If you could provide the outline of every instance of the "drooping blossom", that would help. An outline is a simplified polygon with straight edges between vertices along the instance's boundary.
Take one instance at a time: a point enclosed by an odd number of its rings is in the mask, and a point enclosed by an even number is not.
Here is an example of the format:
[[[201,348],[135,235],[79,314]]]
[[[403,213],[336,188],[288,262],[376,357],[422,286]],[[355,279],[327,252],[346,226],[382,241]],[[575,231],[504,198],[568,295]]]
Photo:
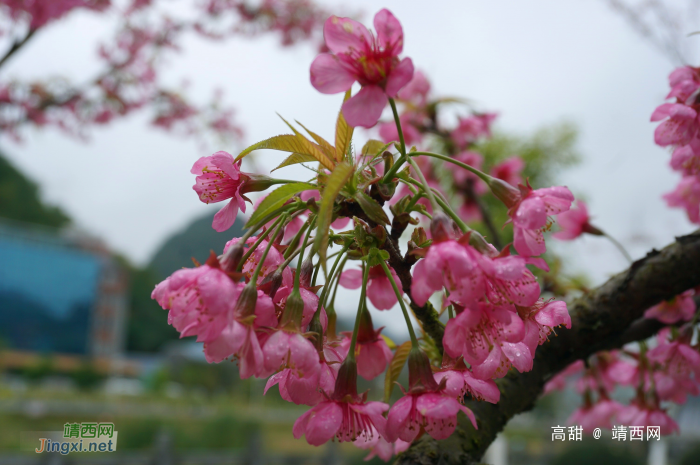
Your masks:
[[[489,184],[494,194],[509,208],[508,214],[514,226],[514,247],[519,254],[527,257],[541,255],[546,251],[543,232],[551,226],[549,217],[568,211],[575,198],[567,187],[557,186],[534,190],[529,186],[520,185],[518,189],[503,181],[492,178]]]
[[[269,250],[259,273],[259,278],[264,278],[275,272],[284,261],[283,254],[273,245]],[[254,271],[262,258],[265,250],[269,243],[267,240],[262,240],[256,249],[252,252],[248,258],[242,265],[241,270],[246,280],[250,280]],[[233,246],[239,244],[240,238],[234,238],[225,244],[224,251],[225,256]],[[283,272],[283,278],[285,283],[292,283],[292,278],[291,269],[285,268]],[[252,236],[246,240],[244,248],[245,251],[257,241],[257,236]]]
[[[310,376],[320,369],[318,353],[312,342],[307,339],[301,332],[292,328],[286,327],[273,332],[265,342],[262,348],[264,360],[264,370],[260,371],[265,374],[271,374],[289,368],[297,371],[299,375]]]
[[[444,348],[453,359],[461,356],[471,365],[473,375],[480,379],[500,378],[506,375],[511,366],[515,366],[520,372],[526,372],[532,369],[534,357],[526,344],[522,342],[525,335],[525,326],[517,312],[506,307],[494,307],[485,303],[481,303],[471,308],[465,309],[459,315],[449,320],[446,326],[443,341]]]
[[[700,77],[698,74],[698,68],[694,68],[689,66],[684,66],[675,69],[669,76],[669,86],[672,88],[666,98],[676,98],[678,102],[686,102],[686,100],[700,88]]]
[[[378,434],[374,434],[371,440],[366,441],[362,438],[355,441],[354,445],[361,449],[370,450],[370,453],[363,460],[368,461],[376,456],[385,462],[387,462],[395,455],[397,455],[406,450],[410,447],[411,443],[398,439],[391,444]]]
[[[445,392],[443,388],[434,381],[427,356],[418,349],[413,349],[409,355],[409,389],[402,398],[395,402],[388,413],[386,427],[386,438],[390,443],[400,439],[407,442],[412,442],[423,430],[436,440],[446,439],[453,433],[457,423],[457,415],[460,411],[467,415],[474,427],[478,428],[473,412],[463,405],[459,403],[453,395]]]
[[[681,337],[669,342],[667,336],[667,332],[661,331],[657,337],[658,345],[646,353],[646,357],[651,361],[659,364],[671,376],[678,378],[685,378],[689,379],[694,378],[697,383],[700,383],[700,352],[689,344],[688,337]]]
[[[690,221],[700,225],[700,176],[687,176],[682,178],[675,190],[662,196],[670,207],[679,207],[684,208]]]
[[[475,142],[481,138],[487,138],[491,137],[491,125],[498,115],[497,113],[485,113],[481,114],[476,114],[469,117],[460,118],[457,127],[451,133],[451,137],[456,144],[460,149],[465,148],[470,144]]]
[[[388,10],[382,9],[374,17],[375,37],[365,26],[349,18],[331,16],[324,25],[324,37],[326,45],[332,53],[323,53],[316,57],[311,66],[311,83],[319,91],[326,94],[332,94],[348,91],[356,80],[362,87],[361,91],[345,102],[342,107],[343,115],[350,126],[372,127],[376,124],[389,98],[393,98],[413,78],[414,68],[410,58],[398,59],[403,49],[403,31],[400,23]]]
[[[670,165],[674,170],[682,172],[684,176],[700,175],[700,140],[696,137],[690,144],[676,147],[672,153]]]
[[[367,286],[367,296],[372,304],[379,310],[388,310],[392,308],[397,304],[398,300],[390,281],[380,265],[370,267],[369,274],[369,278]],[[362,283],[362,272],[356,269],[344,270],[339,281],[340,285],[348,289],[357,289],[361,287]],[[387,265],[396,283],[400,282],[396,272],[388,265]]]
[[[641,426],[645,429],[649,426],[659,426],[661,436],[668,435],[678,431],[678,424],[663,410],[657,406],[649,406],[638,401],[633,401],[631,404],[620,409],[616,416],[618,423],[628,426]]]
[[[525,167],[525,162],[519,156],[513,156],[492,167],[490,174],[494,177],[502,180],[514,186],[520,185],[523,181],[522,176],[522,172]]]
[[[233,225],[239,209],[244,212],[246,208],[241,189],[244,183],[248,179],[248,175],[240,171],[241,161],[235,162],[233,158],[229,153],[221,151],[211,156],[203,157],[196,161],[190,172],[196,175],[196,183],[193,187],[202,202],[209,204],[223,201],[230,199],[229,203],[216,213],[212,225],[217,232],[225,231]]]
[[[341,442],[365,442],[369,443],[375,441],[377,436],[386,437],[385,430],[386,420],[382,414],[390,407],[386,404],[381,402],[367,402],[366,393],[361,396],[357,394],[357,367],[355,361],[349,356],[340,366],[333,393],[329,396],[298,418],[293,427],[293,436],[298,439],[304,434],[308,443],[315,446],[321,445],[335,437]]]
[[[456,361],[445,352],[443,356],[443,362],[441,370],[434,373],[435,381],[440,385],[444,382],[444,392],[455,397],[458,401],[462,402],[465,396],[468,395],[477,400],[483,400],[492,403],[497,403],[500,397],[500,392],[494,381],[490,379],[486,380],[475,378],[461,359]]]
[[[691,320],[696,310],[696,305],[693,298],[694,294],[694,290],[689,290],[668,301],[661,302],[645,311],[644,317],[648,319],[656,319],[664,323],[669,324]]]
[[[597,402],[593,403],[589,401],[574,411],[567,420],[565,424],[574,425],[578,425],[582,426],[584,432],[588,433],[592,432],[596,428],[602,428],[611,429],[617,416],[625,407],[616,401],[605,398],[601,398]]]
[[[549,335],[554,332],[554,328],[561,326],[571,329],[571,319],[565,302],[552,300],[550,301],[540,301],[529,307],[517,307],[518,312],[525,325],[525,336],[523,341],[527,346],[533,356],[534,356],[537,346],[545,343],[549,339]]]
[[[372,380],[384,372],[392,359],[393,355],[386,342],[381,335],[382,328],[375,331],[371,328],[358,331],[358,337],[355,351],[358,371],[359,375],[368,380]],[[350,346],[350,333],[344,333],[346,337],[341,340],[339,350],[342,354],[347,354]]]
[[[586,203],[578,199],[576,206],[567,211],[560,213],[557,218],[558,225],[562,229],[552,235],[559,240],[572,240],[586,233],[597,235],[603,235],[600,230],[590,224],[590,218]]]
[[[697,112],[692,108],[683,104],[669,103],[665,103],[656,108],[651,117],[651,122],[663,121],[656,129],[654,135],[656,144],[663,147],[671,145],[685,145],[690,143],[693,138],[697,135],[700,125]]]
[[[568,377],[579,373],[583,371],[585,367],[583,360],[577,360],[551,378],[545,385],[542,393],[547,394],[559,390],[563,390],[566,386]]]

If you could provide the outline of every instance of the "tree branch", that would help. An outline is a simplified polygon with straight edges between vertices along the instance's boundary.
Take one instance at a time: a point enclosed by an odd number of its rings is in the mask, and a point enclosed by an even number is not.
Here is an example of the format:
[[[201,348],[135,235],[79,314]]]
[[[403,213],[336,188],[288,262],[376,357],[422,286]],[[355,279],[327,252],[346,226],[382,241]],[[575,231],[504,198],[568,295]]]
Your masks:
[[[496,436],[513,416],[532,409],[547,380],[578,359],[584,359],[598,351],[618,347],[626,343],[651,336],[663,326],[655,322],[638,321],[646,309],[664,300],[668,300],[689,289],[700,285],[700,230],[686,236],[677,237],[675,242],[660,251],[653,250],[645,257],[633,263],[629,269],[613,277],[605,283],[569,305],[572,322],[572,329],[557,329],[557,336],[538,348],[532,372],[522,373],[511,370],[507,376],[497,381],[501,394],[500,403],[494,404],[470,400],[466,404],[476,415],[479,429],[475,430],[465,416],[460,416],[456,431],[450,438],[439,442],[425,435],[397,459],[398,464],[440,463],[445,464],[476,464]]]

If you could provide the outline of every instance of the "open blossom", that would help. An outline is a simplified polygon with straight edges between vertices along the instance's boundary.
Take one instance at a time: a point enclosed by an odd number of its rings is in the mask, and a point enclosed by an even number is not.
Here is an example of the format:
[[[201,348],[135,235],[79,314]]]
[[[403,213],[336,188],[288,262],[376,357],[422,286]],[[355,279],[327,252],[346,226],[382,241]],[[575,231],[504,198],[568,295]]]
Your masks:
[[[605,398],[603,398],[594,403],[589,403],[576,409],[567,420],[565,424],[574,425],[578,425],[582,426],[584,432],[588,433],[592,432],[595,428],[604,428],[611,429],[618,413],[625,407],[623,405],[615,401]]]
[[[311,66],[311,83],[319,91],[326,94],[332,94],[349,90],[354,82],[358,81],[362,88],[358,93],[343,104],[342,111],[347,123],[352,126],[371,127],[375,125],[388,101],[388,97],[393,98],[413,78],[414,68],[410,58],[399,59],[403,46],[403,31],[400,23],[388,10],[382,9],[375,15],[374,22],[376,37],[365,26],[351,19],[331,16],[324,25],[324,37],[326,45],[332,53],[323,53],[316,57]]]
[[[674,191],[666,194],[663,197],[669,206],[674,207],[679,207],[684,208],[690,221],[700,225],[700,175],[698,176],[687,176],[682,179]]]
[[[656,129],[654,134],[656,144],[664,147],[670,145],[685,145],[690,143],[693,138],[697,135],[700,125],[697,112],[692,108],[683,104],[669,103],[665,103],[656,108],[651,117],[652,122],[664,120]]]
[[[566,386],[568,377],[582,372],[585,368],[584,360],[577,360],[554,376],[545,384],[543,393],[546,394],[559,390],[563,390]]]
[[[490,379],[486,380],[475,378],[469,370],[465,367],[462,369],[448,369],[434,373],[436,382],[439,384],[445,379],[445,385],[444,392],[454,397],[459,401],[468,395],[478,400],[483,400],[494,404],[498,402],[500,397],[500,392],[494,381]]]
[[[687,99],[700,88],[700,77],[698,74],[699,69],[688,66],[684,66],[676,69],[669,75],[669,83],[671,90],[665,98],[676,98],[678,102],[686,102]]]
[[[525,166],[525,162],[519,156],[513,156],[492,167],[490,175],[502,180],[514,186],[516,186],[522,183],[522,172]]]
[[[469,117],[460,118],[457,127],[451,133],[452,138],[459,148],[465,148],[470,144],[477,141],[478,139],[491,137],[491,125],[498,115],[497,113],[485,113],[481,114],[476,114]]]
[[[274,245],[270,248],[260,271],[259,278],[265,278],[270,274],[275,272],[280,265],[284,262],[283,254],[278,251]],[[266,240],[262,240],[254,252],[252,252],[246,261],[242,266],[241,270],[247,281],[250,280],[254,271],[259,263],[269,242]],[[224,251],[224,255],[235,245],[240,241],[240,238],[233,238],[225,244]],[[283,272],[283,278],[285,283],[292,283],[292,278],[291,270],[286,268]],[[257,236],[252,236],[246,240],[244,249],[247,253],[248,248],[254,244],[257,240]]]
[[[241,188],[249,175],[240,171],[241,161],[235,162],[233,158],[229,153],[221,151],[211,156],[203,157],[196,161],[190,172],[196,175],[196,183],[193,187],[202,202],[207,203],[215,203],[230,199],[229,203],[215,214],[212,226],[216,231],[221,232],[227,230],[233,225],[239,209],[245,213],[245,203],[242,195]]]
[[[561,301],[540,301],[530,307],[517,307],[519,313],[525,324],[525,336],[523,341],[527,346],[533,356],[538,345],[544,344],[556,327],[561,326],[571,329],[571,319],[565,302]]]
[[[696,305],[693,298],[694,294],[694,290],[689,290],[668,301],[661,302],[661,303],[652,307],[645,311],[644,317],[648,319],[656,319],[667,324],[671,324],[683,321],[688,321],[692,319],[696,309]]]
[[[397,304],[398,300],[389,279],[381,266],[377,265],[370,268],[369,273],[369,278],[367,286],[367,296],[372,304],[379,310],[388,310]],[[362,273],[360,270],[353,269],[344,271],[341,275],[339,282],[341,286],[350,289],[357,289],[361,287],[362,283]],[[389,265],[388,267],[394,279],[399,284],[399,279],[394,270]]]
[[[670,165],[674,170],[682,172],[684,176],[700,175],[700,140],[696,137],[690,144],[676,147],[671,155]]]
[[[472,309],[466,309],[454,318],[449,320],[446,326],[443,342],[444,348],[452,358],[463,356],[465,361],[471,365],[474,376],[480,379],[500,378],[506,375],[511,366],[515,366],[520,372],[531,371],[533,364],[533,356],[526,344],[522,342],[525,335],[525,325],[517,313],[505,307],[495,307],[482,303]]]
[[[558,224],[562,229],[552,235],[559,240],[572,240],[586,233],[597,235],[601,235],[602,232],[590,224],[590,218],[586,203],[579,200],[576,207],[564,212],[560,213],[557,218]]]
[[[494,183],[491,187],[495,195],[504,202],[509,209],[508,213],[514,226],[514,247],[519,254],[527,257],[540,255],[546,251],[543,233],[550,226],[549,217],[568,211],[574,199],[572,194],[567,187],[557,186],[534,190],[529,186],[520,185],[518,190],[510,185],[499,181],[498,185]]]
[[[675,421],[662,410],[658,406],[652,407],[645,405],[638,401],[634,401],[629,405],[621,408],[617,415],[617,421],[624,425],[631,426],[641,426],[646,428],[648,426],[660,426],[660,435],[664,436],[678,431],[678,426]]]
[[[381,334],[382,327],[378,331],[359,331],[356,347],[356,355],[358,374],[367,380],[371,380],[385,372],[387,366],[391,361],[393,355],[386,342]],[[339,351],[344,354],[348,353],[350,345],[350,333],[344,333],[347,337],[342,339],[339,347]],[[364,332],[370,334],[361,334]]]

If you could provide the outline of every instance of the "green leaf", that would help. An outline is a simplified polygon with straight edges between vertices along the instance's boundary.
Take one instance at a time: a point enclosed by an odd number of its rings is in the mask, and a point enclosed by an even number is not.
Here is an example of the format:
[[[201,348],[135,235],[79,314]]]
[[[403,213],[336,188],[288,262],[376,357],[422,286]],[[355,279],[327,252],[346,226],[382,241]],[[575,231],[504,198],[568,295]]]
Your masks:
[[[408,357],[411,347],[411,341],[409,340],[398,346],[390,363],[385,376],[384,393],[384,402],[388,402],[390,398],[394,385],[398,378]]]
[[[309,141],[299,133],[294,134],[296,135],[287,134],[276,136],[254,144],[244,150],[236,157],[236,161],[240,160],[253,151],[263,149],[269,149],[303,154],[311,156],[331,171],[334,167],[333,162],[321,151],[319,147]]]
[[[310,130],[303,125],[299,122],[295,120],[297,124],[298,124],[313,138],[323,151],[329,158],[334,159],[336,155],[336,151],[334,147],[328,142],[320,136]]]
[[[326,250],[328,246],[328,231],[331,223],[335,201],[342,188],[345,186],[352,176],[354,167],[347,163],[343,162],[337,165],[332,173],[327,179],[326,184],[321,197],[317,222],[317,231],[314,243],[314,250],[318,253],[325,273],[326,269]]]
[[[271,172],[276,170],[290,165],[308,162],[312,162],[317,161],[313,156],[306,154],[299,153],[295,152],[288,157],[279,165],[275,168],[271,170]]]
[[[384,142],[372,139],[370,139],[362,148],[361,153],[364,155],[370,155],[375,156],[381,152],[387,147],[393,143],[393,142],[386,144]]]
[[[335,140],[336,160],[339,161],[343,161],[350,145],[353,134],[354,128],[348,125],[342,113],[342,108],[338,115],[336,126]],[[351,90],[349,90],[345,93],[344,102],[350,98],[351,94]]]
[[[390,223],[389,219],[382,207],[373,199],[362,191],[358,191],[354,197],[360,206],[370,219],[379,224],[389,225]]]
[[[308,190],[314,190],[319,188],[315,185],[308,183],[299,182],[284,185],[271,192],[261,203],[247,222],[245,227],[249,227],[256,224],[261,219],[270,213],[279,208],[296,193]]]

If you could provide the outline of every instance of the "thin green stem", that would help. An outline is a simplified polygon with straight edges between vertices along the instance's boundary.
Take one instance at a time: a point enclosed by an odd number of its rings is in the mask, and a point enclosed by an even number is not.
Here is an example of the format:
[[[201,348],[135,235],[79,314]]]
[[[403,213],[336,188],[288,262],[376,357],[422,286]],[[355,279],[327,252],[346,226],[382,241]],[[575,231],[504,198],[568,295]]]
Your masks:
[[[318,304],[317,311],[316,313],[318,314],[322,306],[324,306],[328,295],[330,292],[330,288],[333,280],[336,276],[336,270],[338,267],[338,265],[343,257],[342,254],[348,249],[348,245],[342,249],[340,253],[337,257],[331,269],[329,276],[328,282],[324,285]],[[343,267],[347,257],[346,256],[344,261],[343,259]],[[341,266],[339,270],[342,270],[342,266]]]
[[[239,263],[239,270],[257,248],[268,235],[279,225],[281,220],[286,217],[283,215],[277,219],[269,229],[265,230],[262,234],[258,236],[256,240],[252,246],[248,248],[248,249],[242,257]]]
[[[389,98],[389,102],[392,109],[393,114],[397,129],[399,137],[401,149],[401,154],[406,156],[406,149],[404,137],[401,124],[400,119],[395,102],[393,98]]]
[[[294,289],[298,291],[300,284],[300,277],[302,265],[304,257],[304,252],[307,246],[308,240],[313,230],[314,225],[316,221],[316,217],[312,218],[314,219],[310,219],[308,232],[305,236],[302,246],[300,250],[298,262],[294,280]]]
[[[633,263],[634,260],[632,258],[626,250],[621,243],[620,243],[614,238],[605,232],[601,231],[606,238],[612,242],[615,246],[623,255],[628,261],[629,263]]]
[[[360,300],[359,303],[350,345],[346,359],[355,360],[355,352],[356,344],[360,323],[362,313],[364,310],[366,294],[367,280],[368,282],[369,267],[367,263],[363,263],[363,276]]]
[[[424,175],[421,170],[415,162],[408,156],[407,161],[413,168],[420,180],[422,185],[421,187],[429,200],[435,212],[438,210],[439,206],[433,193]]]
[[[450,216],[460,228],[465,233],[472,230],[466,224],[446,202],[439,193],[433,192],[435,194],[435,200],[445,212],[448,216]],[[421,184],[416,181],[411,181],[416,185],[422,187]]]
[[[334,309],[335,298],[336,298],[338,288],[342,270],[344,269],[345,264],[347,261],[347,255],[340,264],[339,271],[336,276],[335,283],[333,286],[333,293],[330,301],[330,305],[323,305],[328,309],[329,307]]]
[[[265,261],[269,251],[273,244],[276,238],[279,234],[282,228],[281,228],[284,221],[278,221],[277,225],[274,231],[274,234],[272,238],[268,243],[259,261],[259,262],[252,275],[250,281],[254,286],[257,282],[257,279]],[[289,215],[285,214],[280,217],[280,219],[288,217]]]
[[[297,244],[298,245],[301,237],[305,232],[310,223],[311,218],[309,218],[302,226],[289,243],[289,247],[285,250],[284,255],[285,259],[289,257],[293,252],[298,250]]]
[[[471,172],[481,178],[485,182],[489,183],[491,178],[490,176],[471,166],[457,160],[451,157],[443,155],[430,152],[413,152],[409,155],[412,157],[421,155],[425,156],[429,156],[435,158],[452,163],[465,169]]]
[[[417,339],[404,302],[402,294],[399,289],[394,279],[392,274],[384,261],[380,261],[380,265],[381,265],[387,277],[390,281],[398,300],[402,310],[407,326],[412,344],[412,348],[416,349],[419,347]]]

